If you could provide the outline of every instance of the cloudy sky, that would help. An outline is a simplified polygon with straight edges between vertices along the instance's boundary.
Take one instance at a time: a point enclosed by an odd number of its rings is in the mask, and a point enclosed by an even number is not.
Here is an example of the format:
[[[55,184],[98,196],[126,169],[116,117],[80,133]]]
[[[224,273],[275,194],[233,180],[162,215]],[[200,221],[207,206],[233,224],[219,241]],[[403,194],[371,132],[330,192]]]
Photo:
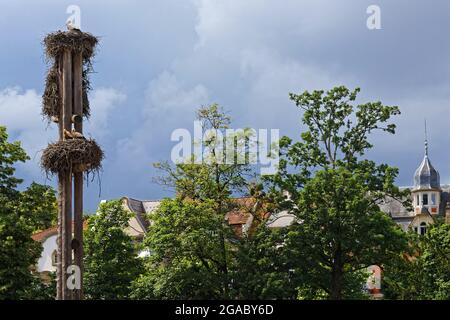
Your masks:
[[[40,151],[57,136],[54,126],[47,127],[40,114],[41,97],[47,68],[41,42],[46,33],[64,28],[67,17],[66,8],[73,3],[81,7],[81,28],[100,37],[101,41],[91,78],[94,89],[91,94],[92,117],[87,125],[86,134],[96,138],[104,148],[107,156],[101,178],[101,194],[97,183],[89,184],[86,194],[86,210],[93,212],[101,199],[110,199],[126,195],[141,199],[158,199],[171,194],[152,182],[152,177],[158,174],[150,165],[154,162],[170,159],[171,148],[170,133],[177,128],[193,129],[194,112],[199,106],[217,102],[230,112],[234,119],[234,127],[279,128],[282,135],[297,137],[302,129],[299,110],[288,99],[288,92],[301,92],[307,89],[326,89],[342,84],[351,87],[362,87],[361,101],[380,100],[385,104],[398,105],[403,113],[397,118],[398,132],[395,136],[374,136],[375,147],[370,157],[400,167],[399,185],[411,185],[413,172],[423,157],[423,121],[427,118],[431,160],[440,172],[442,183],[450,183],[450,56],[450,2],[446,0],[327,0],[246,0],[60,1],[18,1],[0,0],[0,125],[6,125],[12,140],[21,140],[32,160],[18,167],[18,175],[25,179],[24,187],[32,181],[55,185],[55,181],[46,179],[39,167]],[[381,9],[381,30],[369,30],[366,25],[367,7],[376,3]]]

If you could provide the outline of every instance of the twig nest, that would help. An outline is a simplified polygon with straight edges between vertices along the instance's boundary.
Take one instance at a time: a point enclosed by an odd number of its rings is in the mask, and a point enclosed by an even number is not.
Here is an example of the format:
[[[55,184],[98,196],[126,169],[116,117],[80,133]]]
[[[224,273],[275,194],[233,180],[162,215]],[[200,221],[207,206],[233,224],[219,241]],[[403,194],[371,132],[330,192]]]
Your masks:
[[[53,117],[59,117],[62,101],[60,91],[59,74],[58,70],[61,56],[65,49],[73,52],[82,52],[83,62],[82,80],[83,104],[83,116],[89,119],[90,113],[90,108],[88,96],[90,89],[89,75],[92,71],[92,67],[91,60],[94,55],[96,46],[98,42],[97,38],[89,33],[82,32],[78,30],[73,30],[65,32],[61,31],[54,32],[46,36],[43,42],[45,47],[45,51],[48,59],[53,62],[47,74],[42,103],[42,114],[50,120]]]
[[[44,39],[44,44],[46,52],[47,57],[50,58],[56,59],[65,49],[69,49],[73,52],[83,52],[83,58],[85,61],[91,59],[95,52],[95,48],[98,42],[98,38],[89,33],[83,32],[79,30],[72,30],[70,31],[59,31],[48,34]]]
[[[42,114],[50,120],[54,117],[58,118],[60,115],[60,111],[62,100],[60,96],[58,75],[57,64],[55,63],[48,71],[45,83],[45,87],[44,92],[42,96]],[[83,110],[83,116],[88,119],[90,115],[90,105],[88,97],[88,93],[91,89],[88,75],[89,71],[88,69],[84,69],[82,75],[82,90],[83,94],[82,98]]]
[[[59,117],[59,112],[60,108],[61,100],[59,93],[58,72],[55,64],[48,71],[45,83],[45,87],[44,92],[42,98],[42,113],[50,119],[52,117]]]
[[[46,149],[43,152],[41,160],[41,168],[48,174],[56,174],[62,172],[66,172],[70,171],[75,172],[98,172],[101,168],[101,163],[104,157],[104,154],[99,145],[92,139],[71,139],[56,142],[48,145]]]

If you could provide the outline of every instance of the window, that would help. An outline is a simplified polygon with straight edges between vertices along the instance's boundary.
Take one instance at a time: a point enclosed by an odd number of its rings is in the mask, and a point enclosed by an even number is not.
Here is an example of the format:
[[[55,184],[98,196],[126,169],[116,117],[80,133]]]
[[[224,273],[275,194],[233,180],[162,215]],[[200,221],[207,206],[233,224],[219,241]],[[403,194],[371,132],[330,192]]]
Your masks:
[[[420,229],[420,235],[425,235],[427,227],[426,228],[426,223],[424,222],[423,221],[420,225],[419,231]]]
[[[56,266],[57,264],[57,250],[54,250],[51,257],[52,262],[52,266]]]
[[[436,205],[436,195],[437,194],[433,193],[431,195],[431,203],[432,205]]]
[[[418,194],[416,197],[416,205],[419,206],[420,206],[420,198]]]
[[[428,205],[428,194],[423,194],[423,201],[422,205]]]

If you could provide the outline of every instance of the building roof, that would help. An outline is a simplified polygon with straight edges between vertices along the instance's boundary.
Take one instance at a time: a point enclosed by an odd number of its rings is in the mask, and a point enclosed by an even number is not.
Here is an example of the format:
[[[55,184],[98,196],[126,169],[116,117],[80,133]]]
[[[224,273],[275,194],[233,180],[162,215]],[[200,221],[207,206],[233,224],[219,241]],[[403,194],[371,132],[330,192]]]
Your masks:
[[[414,190],[426,190],[435,189],[440,190],[440,177],[439,173],[432,165],[429,159],[428,154],[428,144],[425,140],[425,153],[424,158],[420,165],[415,172],[414,177]]]
[[[242,226],[249,223],[251,219],[251,210],[255,208],[256,202],[254,198],[248,197],[243,197],[239,198],[235,198],[233,203],[237,206],[225,215],[225,219],[229,225],[234,226]],[[148,214],[154,211],[160,204],[160,200],[139,200],[132,198],[128,197],[124,197],[124,198],[129,209],[136,214],[136,218],[143,227],[144,230],[147,230],[151,222],[148,217]],[[267,213],[263,213],[264,218],[268,218],[269,214]]]
[[[416,213],[412,211],[407,210],[399,199],[395,199],[391,197],[387,196],[379,205],[380,209],[391,216],[393,220],[403,227],[406,230],[410,223],[415,219]],[[449,198],[450,194],[450,185],[441,185],[441,198],[438,215],[445,216],[446,209],[450,204]],[[412,187],[402,187],[401,190],[410,189]]]
[[[125,200],[128,205],[129,209],[136,214],[136,218],[141,225],[143,229],[143,230],[147,230],[150,224],[148,217],[147,219],[147,214],[151,212],[159,205],[160,201],[140,200],[135,199],[128,197],[124,197]]]
[[[249,215],[249,213],[239,212],[235,211],[227,214],[225,218],[227,221],[229,225],[240,225],[244,224],[248,221]]]
[[[290,213],[287,211],[282,211],[271,215],[270,216],[267,222],[267,226],[270,228],[283,228],[292,225],[294,222],[299,221],[294,214]]]
[[[42,242],[46,240],[48,238],[54,235],[58,235],[56,234],[58,233],[57,226],[54,226],[47,229],[36,233],[32,235],[32,239],[35,241]]]
[[[389,215],[393,218],[403,218],[403,219],[414,216],[414,213],[407,210],[403,205],[401,201],[401,200],[387,196],[386,196],[383,201],[379,204],[380,209],[384,212]]]
[[[228,223],[230,225],[242,225],[247,223],[250,217],[251,213],[247,210],[243,210],[244,207],[248,209],[252,208],[255,204],[255,200],[249,197],[242,197],[240,198],[235,198],[233,203],[237,206],[236,207],[225,215],[225,219]]]
[[[35,233],[31,236],[34,241],[43,242],[48,238],[54,235],[57,235],[58,233],[58,228],[57,226],[53,226],[49,228],[42,231]],[[83,230],[86,230],[87,228],[87,222],[86,218],[83,222]],[[74,221],[72,221],[72,231],[74,226]]]

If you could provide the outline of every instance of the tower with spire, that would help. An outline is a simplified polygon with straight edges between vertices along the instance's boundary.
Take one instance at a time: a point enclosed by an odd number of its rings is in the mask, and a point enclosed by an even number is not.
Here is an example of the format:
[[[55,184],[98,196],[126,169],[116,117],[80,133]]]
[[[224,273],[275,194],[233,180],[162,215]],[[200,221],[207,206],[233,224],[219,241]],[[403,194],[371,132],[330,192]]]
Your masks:
[[[438,215],[441,201],[441,189],[439,172],[433,167],[429,158],[429,152],[427,135],[426,122],[425,123],[425,139],[424,143],[425,149],[424,157],[420,165],[415,172],[414,177],[414,186],[412,190],[412,201],[416,218],[414,222],[415,228],[419,233],[424,233],[426,229],[426,224],[430,223],[430,217],[432,222],[433,216]]]

